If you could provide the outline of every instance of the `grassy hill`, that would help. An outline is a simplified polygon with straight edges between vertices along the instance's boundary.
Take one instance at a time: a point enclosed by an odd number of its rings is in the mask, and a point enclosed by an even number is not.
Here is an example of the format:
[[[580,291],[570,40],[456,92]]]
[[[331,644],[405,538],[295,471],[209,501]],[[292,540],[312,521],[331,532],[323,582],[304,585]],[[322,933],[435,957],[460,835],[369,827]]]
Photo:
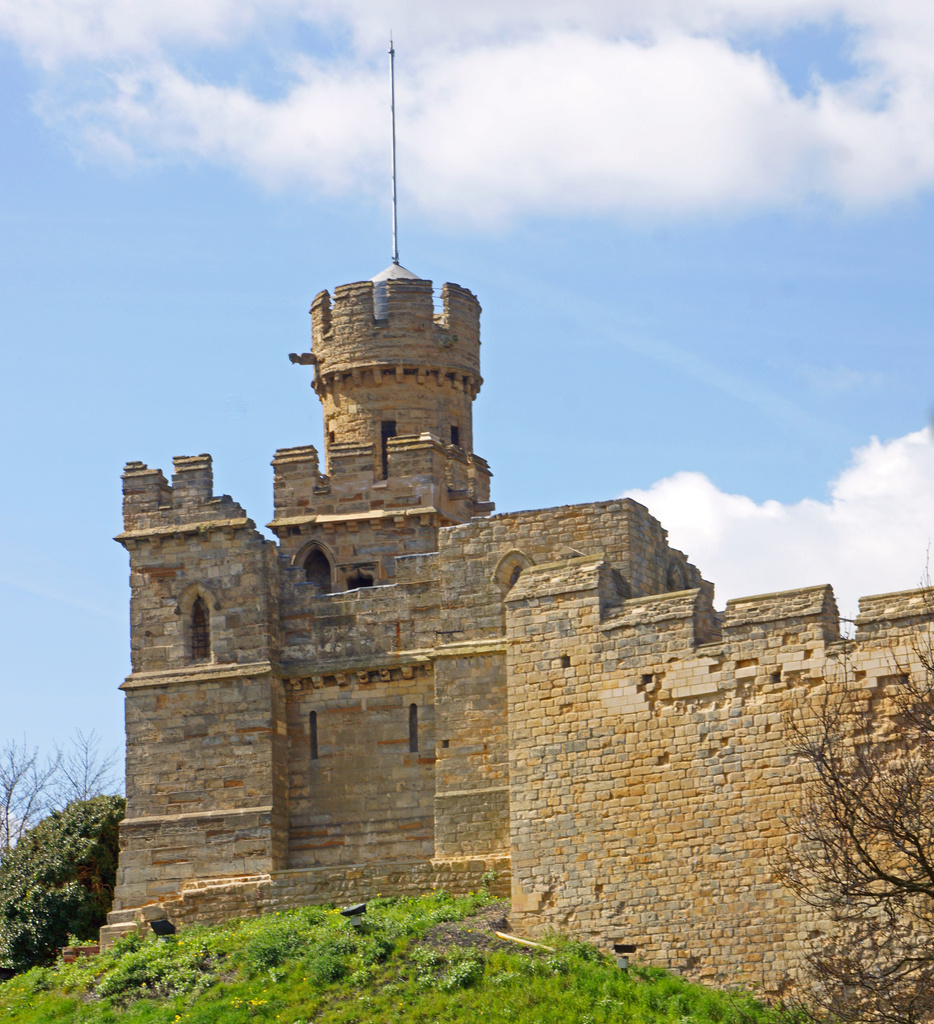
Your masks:
[[[789,1013],[767,1008],[747,994],[713,991],[657,970],[635,966],[624,972],[592,946],[558,937],[548,941],[553,950],[530,949],[496,938],[493,932],[505,929],[504,906],[484,892],[457,898],[438,892],[418,899],[377,899],[370,901],[363,928],[356,930],[333,908],[309,907],[209,928],[192,927],[165,941],[129,937],[98,958],[32,970],[0,985],[0,1024],[102,1024],[119,1021],[143,1024],[275,1024],[395,1022],[399,1024],[435,1024],[441,1022],[524,1024],[653,1024],[688,1021],[703,1024],[768,1024],[791,1021]]]

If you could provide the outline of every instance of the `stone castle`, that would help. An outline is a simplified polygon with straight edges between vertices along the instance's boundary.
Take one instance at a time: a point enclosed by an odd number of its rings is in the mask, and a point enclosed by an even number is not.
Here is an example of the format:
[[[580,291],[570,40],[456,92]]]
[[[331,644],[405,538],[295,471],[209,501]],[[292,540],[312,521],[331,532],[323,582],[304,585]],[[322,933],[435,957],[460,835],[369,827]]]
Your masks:
[[[154,917],[207,922],[312,902],[355,901],[372,895],[476,888],[486,879],[512,897],[512,930],[535,936],[557,927],[599,944],[631,943],[642,960],[720,984],[757,984],[766,992],[782,993],[808,932],[821,925],[777,883],[773,862],[802,770],[793,758],[786,724],[838,663],[844,643],[830,586],[737,599],[715,613],[712,589],[643,505],[628,499],[492,516],[489,465],[473,451],[472,404],[481,386],[478,300],[466,289],[446,283],[436,313],[431,283],[395,265],[375,279],[321,292],[312,302],[312,351],[289,358],[311,370],[324,413],[326,473],[313,446],[280,449],[274,455],[274,543],[228,495],[214,496],[210,455],[175,458],[171,485],[160,471],[132,461],[124,471],[124,544],[130,556],[132,674],[126,679],[127,797],[116,898],[104,941]],[[847,647],[867,690],[885,684],[895,654],[910,662],[912,636],[926,619],[921,591],[863,598],[855,638]]]

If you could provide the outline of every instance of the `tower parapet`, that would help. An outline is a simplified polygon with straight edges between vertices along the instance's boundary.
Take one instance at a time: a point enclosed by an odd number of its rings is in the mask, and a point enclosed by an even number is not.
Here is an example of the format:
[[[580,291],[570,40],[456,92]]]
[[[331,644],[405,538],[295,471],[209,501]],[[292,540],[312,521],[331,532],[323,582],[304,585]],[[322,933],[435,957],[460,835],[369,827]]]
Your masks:
[[[141,461],[131,461],[126,464],[122,478],[123,482],[123,510],[125,529],[132,529],[149,525],[149,519],[158,513],[159,508],[171,505],[172,491],[161,469],[149,467]]]
[[[441,368],[448,372],[458,372],[475,378],[477,391],[480,383],[479,346],[480,304],[472,293],[456,284],[446,283],[441,290],[442,312],[435,314],[432,281],[415,278],[400,278],[376,283],[368,281],[337,286],[332,299],[326,290],[317,295],[311,308],[314,353],[316,357],[319,378],[372,366]]]

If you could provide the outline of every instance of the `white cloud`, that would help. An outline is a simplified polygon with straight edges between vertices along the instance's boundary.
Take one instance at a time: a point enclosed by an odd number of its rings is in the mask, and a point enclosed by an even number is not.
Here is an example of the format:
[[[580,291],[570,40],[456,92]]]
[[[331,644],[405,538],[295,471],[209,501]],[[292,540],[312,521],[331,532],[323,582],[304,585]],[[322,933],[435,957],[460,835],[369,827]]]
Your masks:
[[[157,0],[0,0],[0,34],[13,40],[28,57],[49,70],[75,58],[101,61],[158,53],[161,47],[175,43],[199,46],[220,46],[234,41],[255,25],[261,4],[245,0]],[[273,0],[263,0],[270,15],[282,5]]]
[[[540,4],[483,0],[451,7],[422,0],[401,0],[391,14],[400,50],[399,105],[401,178],[410,197],[442,217],[488,221],[529,213],[650,212],[665,215],[758,205],[795,205],[817,196],[856,206],[886,202],[931,186],[934,173],[934,9],[910,0],[651,0],[622,5],[612,0],[547,0]],[[330,192],[382,188],[385,174],[385,54],[389,15],[377,0],[163,0],[0,0],[0,31],[47,71],[48,90],[41,108],[50,122],[67,125],[79,145],[110,159],[200,159],[241,170],[270,187],[292,185]],[[794,96],[776,68],[758,53],[743,52],[735,41],[745,32],[765,37],[803,26],[840,23],[849,32],[857,76],[843,83],[816,82],[806,96]],[[244,47],[263,52],[290,84],[276,97],[255,94],[205,71]],[[312,51],[318,42],[337,55],[316,58],[297,54],[290,31],[303,25]],[[100,99],[100,69],[109,73],[110,92]]]
[[[703,473],[683,472],[626,495],[646,505],[668,530],[670,542],[685,553],[716,586],[718,608],[730,598],[831,582],[843,616],[854,618],[859,596],[919,587],[925,572],[928,549],[934,536],[934,445],[930,431],[924,430],[884,443],[876,439],[854,452],[852,464],[831,484],[829,501],[807,499],[791,505],[772,500],[759,504],[748,497],[722,492]]]
[[[325,71],[305,60],[297,70],[302,80],[284,99],[266,103],[244,89],[193,81],[163,61],[140,70],[113,73],[113,94],[107,99],[66,115],[49,111],[49,117],[68,118],[73,128],[87,137],[93,131],[98,148],[125,146],[125,160],[159,160],[169,156],[194,157],[239,168],[271,188],[297,181],[331,193],[371,187],[376,160],[387,166],[385,117],[371,101],[382,85],[369,76],[334,68]]]

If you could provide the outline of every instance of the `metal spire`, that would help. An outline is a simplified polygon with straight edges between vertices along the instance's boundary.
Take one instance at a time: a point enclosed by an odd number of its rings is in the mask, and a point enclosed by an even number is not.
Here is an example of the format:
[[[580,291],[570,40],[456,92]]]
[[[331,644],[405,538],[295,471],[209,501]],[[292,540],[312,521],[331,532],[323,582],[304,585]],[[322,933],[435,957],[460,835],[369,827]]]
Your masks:
[[[394,77],[394,50],[391,37],[389,50],[390,62],[391,110],[391,133],[392,143],[391,147],[392,159],[392,246],[393,250],[392,261],[393,265],[399,265],[399,258],[397,238],[397,201],[396,178],[396,145],[395,122]]]

